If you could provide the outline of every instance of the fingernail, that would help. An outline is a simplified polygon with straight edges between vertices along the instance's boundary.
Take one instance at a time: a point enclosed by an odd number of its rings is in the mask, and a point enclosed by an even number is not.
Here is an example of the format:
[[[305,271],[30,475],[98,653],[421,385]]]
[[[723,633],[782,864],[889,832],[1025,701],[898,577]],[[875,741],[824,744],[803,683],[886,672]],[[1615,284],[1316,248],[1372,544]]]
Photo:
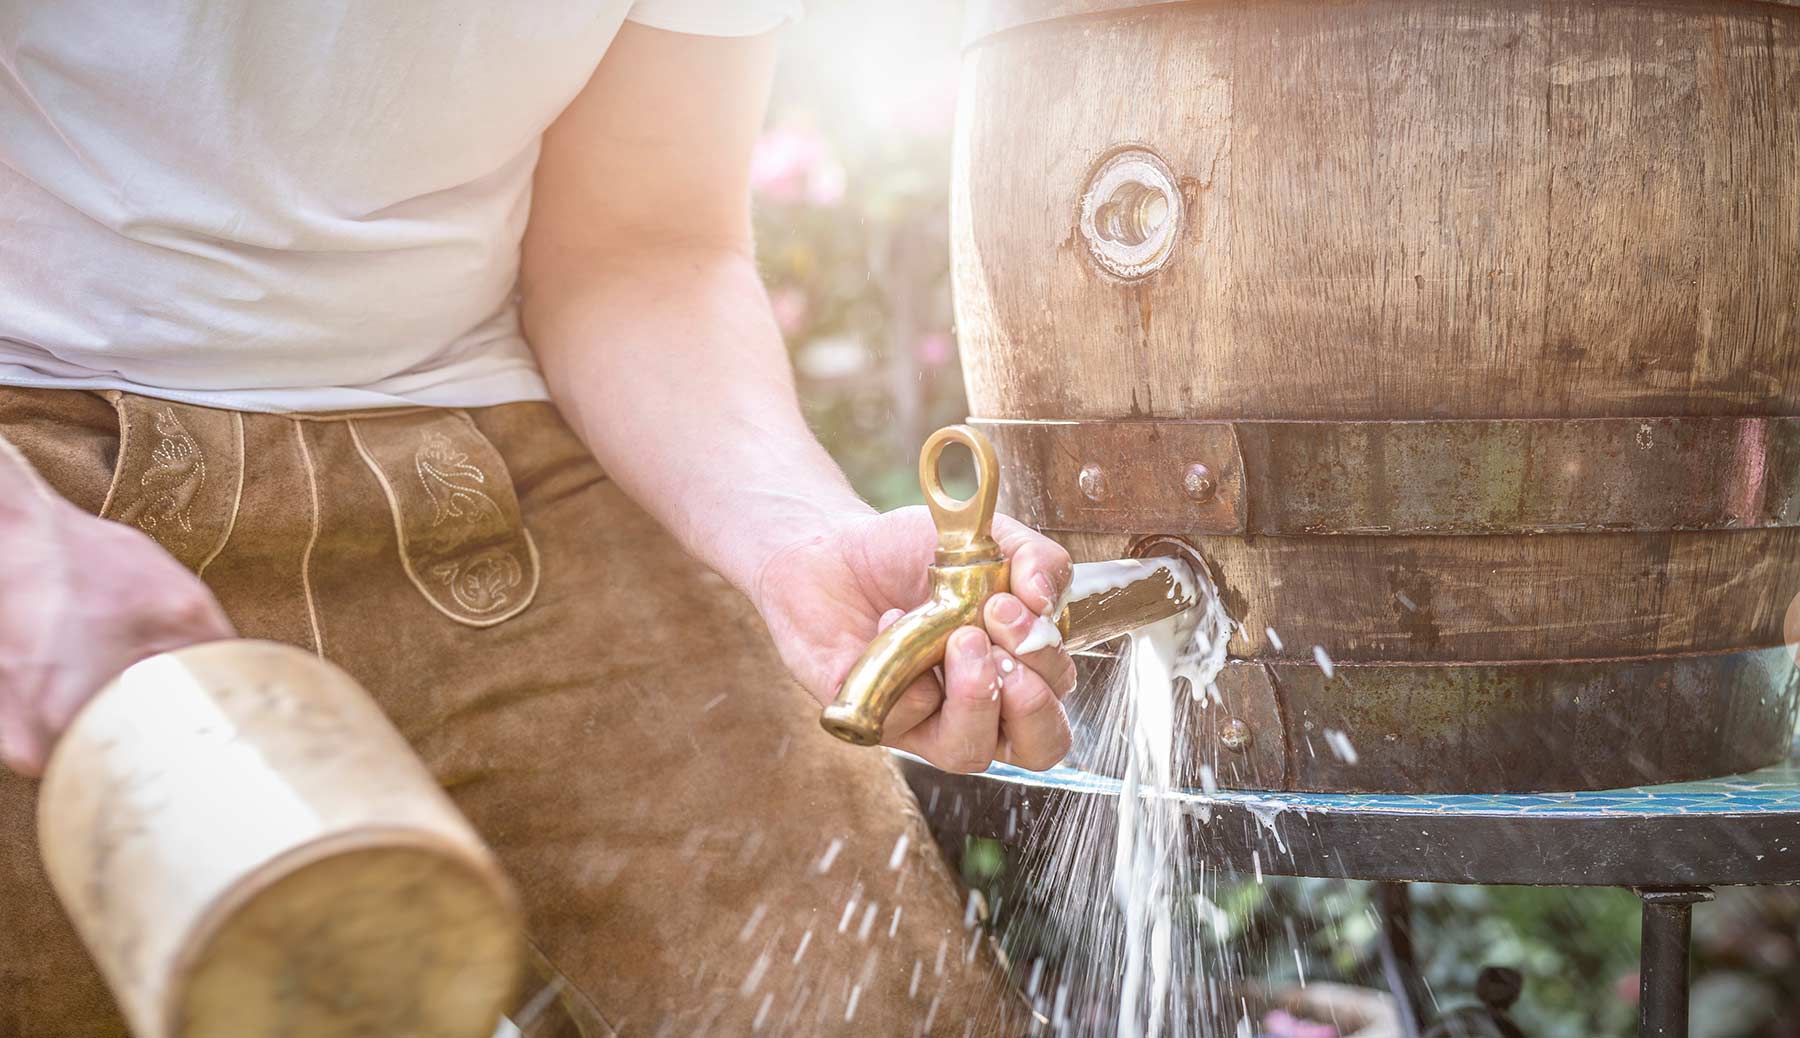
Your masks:
[[[1015,598],[1011,596],[996,598],[993,612],[995,619],[1004,624],[1010,624],[1016,622],[1023,616],[1025,611],[1023,605]]]
[[[968,660],[978,660],[986,656],[988,646],[987,639],[980,631],[972,629],[965,629],[957,638],[956,650],[958,655]]]
[[[1043,573],[1037,573],[1032,579],[1032,585],[1047,604],[1053,604],[1058,596],[1053,583],[1048,575]]]

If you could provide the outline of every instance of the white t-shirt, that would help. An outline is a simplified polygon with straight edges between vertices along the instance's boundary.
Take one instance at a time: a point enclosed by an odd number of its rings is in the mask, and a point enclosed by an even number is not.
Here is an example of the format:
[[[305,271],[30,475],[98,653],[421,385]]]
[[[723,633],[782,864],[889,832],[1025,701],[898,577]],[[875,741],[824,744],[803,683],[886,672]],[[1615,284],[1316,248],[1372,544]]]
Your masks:
[[[480,406],[547,396],[521,332],[513,297],[540,135],[586,83],[624,20],[695,35],[752,35],[798,15],[798,0],[590,0],[0,0],[0,384],[126,390],[199,404],[259,411],[327,410],[395,405]]]

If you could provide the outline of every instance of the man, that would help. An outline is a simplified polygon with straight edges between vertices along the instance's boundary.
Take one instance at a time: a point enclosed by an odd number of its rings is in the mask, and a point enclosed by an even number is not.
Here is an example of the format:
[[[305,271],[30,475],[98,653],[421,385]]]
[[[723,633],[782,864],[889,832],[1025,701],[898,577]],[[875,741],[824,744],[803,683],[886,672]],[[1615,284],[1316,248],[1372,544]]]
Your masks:
[[[16,775],[0,783],[0,1036],[118,1035],[122,1030],[34,862],[31,782],[79,706],[125,665],[156,652],[229,636],[285,639],[340,663],[368,687],[499,853],[527,901],[531,942],[587,1034],[985,1034],[1006,1026],[995,972],[885,755],[838,745],[816,729],[816,712],[882,622],[920,601],[934,536],[921,509],[878,515],[857,499],[804,424],[751,252],[746,169],[772,75],[772,30],[795,13],[789,0],[239,4],[218,0],[0,0],[0,443],[0,746]],[[951,640],[944,676],[909,689],[888,727],[893,743],[951,770],[980,770],[996,759],[1045,768],[1065,752],[1072,661],[1058,650],[1012,653],[1067,581],[1068,557],[1049,541],[1003,520],[1014,588]]]

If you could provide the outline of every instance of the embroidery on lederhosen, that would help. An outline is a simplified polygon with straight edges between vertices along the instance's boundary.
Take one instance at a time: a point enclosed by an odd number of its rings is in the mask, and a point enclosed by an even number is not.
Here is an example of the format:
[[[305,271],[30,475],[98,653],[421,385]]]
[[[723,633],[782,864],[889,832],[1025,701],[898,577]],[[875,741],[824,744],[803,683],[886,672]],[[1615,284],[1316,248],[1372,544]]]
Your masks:
[[[119,457],[101,516],[139,528],[188,568],[200,573],[222,549],[233,527],[241,496],[244,467],[242,415],[232,412],[117,393],[110,395],[120,419]]]
[[[459,451],[446,436],[434,430],[426,432],[414,458],[416,474],[432,506],[427,556],[448,558],[430,567],[430,575],[446,587],[459,606],[479,616],[504,608],[513,599],[524,579],[519,557],[502,547],[488,547],[467,556],[458,550],[471,533],[489,524],[503,521],[499,507],[483,489],[488,478],[481,468],[469,462],[467,452]]]
[[[540,576],[536,548],[524,526],[504,459],[462,412],[429,411],[374,419],[350,419],[347,423],[358,451],[387,494],[396,527],[402,561],[411,580],[433,605],[457,621],[476,626],[490,626],[520,613],[534,597]]]

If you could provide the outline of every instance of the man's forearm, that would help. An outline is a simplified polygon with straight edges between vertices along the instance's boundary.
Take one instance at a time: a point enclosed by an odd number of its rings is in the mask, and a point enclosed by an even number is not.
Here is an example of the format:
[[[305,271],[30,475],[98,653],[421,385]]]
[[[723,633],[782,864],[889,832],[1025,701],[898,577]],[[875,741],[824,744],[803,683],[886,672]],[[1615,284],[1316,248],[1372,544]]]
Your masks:
[[[550,271],[529,271],[524,298],[524,325],[559,406],[613,479],[674,533],[689,550],[748,593],[770,553],[868,510],[807,427],[798,406],[789,363],[752,258],[734,247],[697,245],[612,253]]]

